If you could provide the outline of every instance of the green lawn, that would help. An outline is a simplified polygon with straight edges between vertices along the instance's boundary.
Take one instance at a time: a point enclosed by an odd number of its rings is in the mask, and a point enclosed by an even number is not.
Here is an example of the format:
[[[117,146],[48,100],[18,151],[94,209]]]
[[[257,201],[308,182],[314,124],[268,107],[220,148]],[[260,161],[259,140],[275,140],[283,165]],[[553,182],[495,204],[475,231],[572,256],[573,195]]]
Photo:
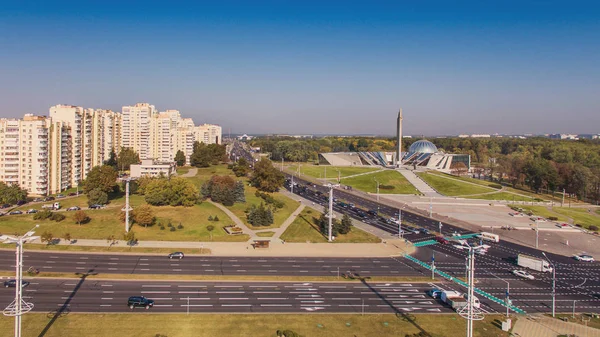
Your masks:
[[[304,243],[308,242],[315,243],[323,243],[327,242],[326,237],[321,234],[314,222],[314,219],[318,219],[322,214],[309,208],[305,208],[289,227],[286,230],[282,235],[281,238],[287,242],[297,242]],[[381,242],[380,238],[356,228],[353,228],[350,233],[336,237],[334,242],[339,243],[377,243]]]
[[[600,217],[593,212],[589,213],[587,208],[583,208],[554,207],[553,210],[558,213],[573,219],[573,224],[580,224],[587,229],[590,225],[594,225],[600,228]]]
[[[366,192],[376,193],[377,189],[376,190],[377,184],[375,180],[378,180],[380,185],[394,186],[394,189],[388,189],[380,188],[379,193],[384,194],[415,194],[419,192],[416,189],[403,175],[396,171],[392,170],[387,170],[381,172],[349,178],[342,178],[341,184],[350,186],[354,189],[360,190]]]
[[[256,189],[255,187],[251,187],[246,184],[245,189],[246,203],[236,203],[232,206],[228,207],[238,218],[251,228],[258,229],[279,228],[287,218],[301,205],[296,201],[289,198],[280,193],[272,193],[273,198],[284,203],[284,207],[275,211],[274,216],[274,225],[257,228],[259,227],[254,227],[247,222],[245,210],[253,204],[258,205],[262,202],[264,203],[263,199],[255,195]]]
[[[476,184],[495,189],[499,189],[500,184],[498,183],[485,180],[478,179],[465,176],[457,176],[441,172],[433,171],[428,171],[429,174],[437,175],[439,176],[456,179],[459,180]]]
[[[492,192],[498,190],[493,188],[487,187],[480,185],[468,183],[451,179],[450,178],[427,172],[421,172],[416,174],[441,194],[448,196],[457,196],[468,195]]]
[[[338,178],[338,175],[342,177],[346,177],[352,175],[376,171],[382,169],[378,167],[346,167],[340,166],[318,165],[305,164],[300,166],[300,173],[303,175],[307,175],[316,178]],[[298,172],[298,165],[290,165],[286,167],[288,172],[293,173]]]
[[[489,194],[474,196],[468,196],[465,198],[476,199],[494,200],[513,201],[533,201],[530,197],[522,195],[518,195],[506,192],[499,192],[497,193]],[[540,199],[533,199],[536,201],[540,201]]]
[[[42,330],[47,329],[43,337],[109,337],[126,335],[132,337],[145,337],[162,335],[170,337],[182,337],[186,336],[203,337],[225,336],[232,337],[254,336],[275,337],[277,330],[291,330],[305,337],[336,337],[357,336],[364,337],[403,336],[424,331],[432,337],[463,335],[466,328],[466,321],[457,315],[418,314],[414,315],[372,314],[365,315],[353,314],[202,314],[162,314],[144,313],[135,314],[81,314],[71,313],[58,318],[50,325],[53,316],[46,313],[29,313],[22,316],[23,336],[41,336]],[[474,321],[474,337],[504,337],[509,335],[491,322],[503,318],[498,315],[486,315],[484,321]],[[14,324],[14,317],[0,316],[0,331],[4,331],[4,336],[12,335]],[[193,308],[189,311],[207,312],[207,310]]]
[[[557,217],[558,219],[557,221],[563,222],[567,222],[568,218],[567,217],[553,211],[551,211],[548,207],[544,206],[535,206],[527,205],[513,204],[515,205],[510,205],[512,206],[519,207],[525,210],[531,211],[534,215],[539,216],[546,218],[553,217]],[[553,207],[554,210],[555,210],[559,207]]]
[[[178,167],[176,170],[177,174],[180,175],[188,173],[188,172],[190,169],[190,167]]]
[[[264,232],[256,232],[256,235],[259,237],[271,237],[276,233],[272,231],[266,231]]]
[[[209,241],[210,237],[206,227],[210,224],[216,227],[212,232],[212,241],[245,241],[249,238],[245,235],[229,236],[221,227],[234,223],[224,212],[209,203],[205,202],[191,207],[174,207],[170,206],[152,207],[158,220],[166,225],[169,220],[176,226],[180,223],[185,227],[172,232],[167,228],[161,231],[157,225],[146,228],[134,225],[133,230],[138,240],[179,241]],[[50,220],[34,221],[32,215],[17,215],[0,217],[0,233],[24,233],[36,224],[40,224],[37,234],[39,235],[45,231],[51,232],[55,237],[60,238],[69,232],[74,239],[105,239],[113,234],[117,239],[121,239],[124,232],[124,225],[120,222],[118,216],[122,209],[115,201],[114,207],[98,210],[85,210],[92,220],[88,223],[80,226],[73,221],[73,212],[61,212],[68,217],[59,223]],[[218,216],[221,221],[215,222],[207,221],[209,215]],[[141,197],[137,196],[132,204],[134,208],[141,202]]]

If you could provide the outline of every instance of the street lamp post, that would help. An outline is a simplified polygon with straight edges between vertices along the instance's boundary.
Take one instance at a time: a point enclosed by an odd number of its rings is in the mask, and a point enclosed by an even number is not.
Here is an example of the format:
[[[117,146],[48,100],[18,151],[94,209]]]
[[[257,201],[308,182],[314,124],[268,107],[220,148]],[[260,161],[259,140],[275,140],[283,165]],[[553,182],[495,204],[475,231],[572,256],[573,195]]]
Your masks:
[[[132,209],[129,204],[130,184],[131,178],[129,177],[125,179],[126,183],[126,194],[125,207],[121,210],[126,212],[125,213],[125,232],[128,233],[130,228],[129,223],[129,213]]]
[[[24,302],[22,296],[23,258],[23,245],[25,242],[39,238],[33,236],[35,229],[39,227],[39,225],[37,225],[22,236],[18,237],[14,237],[5,235],[0,236],[0,241],[7,243],[16,243],[16,263],[15,270],[16,278],[15,291],[15,300],[8,306],[4,309],[3,314],[6,316],[15,316],[15,337],[21,337],[21,315],[32,310],[34,305],[32,303]]]
[[[400,239],[402,236],[402,209],[403,208],[399,209],[398,224],[398,228],[399,232],[398,235]]]
[[[535,228],[536,234],[536,239],[535,248],[538,249],[539,239],[539,232],[538,225],[537,223]]]
[[[440,220],[439,225],[439,230],[440,236],[444,236],[442,234],[442,223]]]
[[[328,241],[331,242],[333,241],[332,230],[333,209],[333,192],[334,188],[339,186],[338,184],[334,184],[328,183],[330,184],[324,185],[329,188],[329,205],[328,214]]]
[[[378,180],[374,178],[374,180],[376,183],[376,188],[377,198],[377,202],[379,202],[379,182]]]
[[[572,318],[575,318],[575,310],[576,300],[573,300],[573,307]]]
[[[552,289],[552,316],[555,317],[555,301],[556,295],[555,291],[556,279],[556,269],[555,265],[551,262],[545,253],[546,252],[542,252],[543,255],[552,267],[553,276]]]

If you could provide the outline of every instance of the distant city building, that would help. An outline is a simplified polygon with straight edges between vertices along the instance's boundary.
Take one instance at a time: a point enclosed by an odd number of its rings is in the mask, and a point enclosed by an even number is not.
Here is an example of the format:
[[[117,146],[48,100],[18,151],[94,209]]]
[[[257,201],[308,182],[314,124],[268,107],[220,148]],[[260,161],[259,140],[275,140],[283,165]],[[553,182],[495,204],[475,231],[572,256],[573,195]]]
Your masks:
[[[571,140],[575,140],[579,139],[578,136],[579,135],[571,134],[551,134],[550,133],[549,138],[554,139],[561,139],[565,140],[566,139]]]
[[[235,137],[239,140],[244,141],[250,140],[254,138],[253,136],[250,136],[246,134],[243,135]]]
[[[166,162],[154,161],[151,159],[146,159],[141,161],[141,164],[132,164],[130,168],[130,176],[133,178],[139,178],[144,176],[153,177],[165,176],[166,177],[170,176],[175,173],[176,169],[176,164],[174,161]]]
[[[50,107],[48,117],[26,114],[22,119],[0,118],[0,180],[8,184],[16,184],[25,189],[32,195],[43,195],[54,194],[77,185],[86,178],[91,169],[109,159],[112,151],[117,155],[122,147],[129,147],[138,153],[143,160],[155,160],[160,172],[165,172],[164,165],[171,165],[178,150],[185,154],[188,165],[195,141],[203,142],[207,144],[222,144],[222,129],[219,125],[205,124],[195,126],[192,118],[181,118],[179,111],[173,110],[158,112],[154,106],[147,103],[139,103],[133,106],[124,106],[122,112],[100,109],[93,109],[61,104]],[[156,170],[152,166],[141,170],[150,174]]]

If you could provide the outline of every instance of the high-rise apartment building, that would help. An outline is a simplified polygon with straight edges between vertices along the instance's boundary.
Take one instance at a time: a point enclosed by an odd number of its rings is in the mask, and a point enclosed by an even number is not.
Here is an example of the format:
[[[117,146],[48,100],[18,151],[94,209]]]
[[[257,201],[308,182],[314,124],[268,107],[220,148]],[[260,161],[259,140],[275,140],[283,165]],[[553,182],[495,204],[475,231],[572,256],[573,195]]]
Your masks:
[[[31,114],[26,114],[20,122],[19,135],[20,148],[19,153],[20,157],[19,180],[19,184],[21,188],[26,189],[29,193],[37,195],[43,195],[48,193],[48,184],[49,162],[48,158],[49,148],[49,141],[48,143],[49,131],[48,126],[49,120],[43,116],[35,116]]]
[[[91,109],[70,105],[57,105],[50,108],[48,117],[27,114],[21,119],[0,119],[0,180],[8,184],[17,184],[33,195],[55,194],[77,185],[86,178],[91,169],[109,159],[112,149],[118,154],[121,147],[129,147],[138,153],[141,159],[152,159],[159,162],[172,162],[177,152],[182,151],[186,157],[186,163],[189,164],[194,142],[198,141],[208,144],[221,143],[222,133],[220,126],[207,124],[196,126],[191,118],[182,118],[178,110],[168,110],[159,113],[154,106],[147,103],[139,103],[133,106],[123,106],[122,113],[99,109]]]
[[[71,145],[72,149],[71,154],[71,161],[72,165],[71,174],[71,186],[76,186],[87,177],[87,173],[92,169],[93,149],[92,127],[93,123],[93,109],[85,109],[81,107],[69,105],[57,105],[50,108],[49,115],[53,122],[59,121],[65,123],[66,126],[70,127],[71,137]]]
[[[147,103],[138,103],[133,106],[122,106],[122,146],[133,149],[137,153],[139,154],[140,159],[151,159],[150,132],[150,123],[151,117],[157,112],[154,106]]]
[[[206,144],[222,144],[222,130],[221,126],[210,124],[204,124],[202,125],[196,126],[194,131],[195,137],[195,141],[202,142]]]

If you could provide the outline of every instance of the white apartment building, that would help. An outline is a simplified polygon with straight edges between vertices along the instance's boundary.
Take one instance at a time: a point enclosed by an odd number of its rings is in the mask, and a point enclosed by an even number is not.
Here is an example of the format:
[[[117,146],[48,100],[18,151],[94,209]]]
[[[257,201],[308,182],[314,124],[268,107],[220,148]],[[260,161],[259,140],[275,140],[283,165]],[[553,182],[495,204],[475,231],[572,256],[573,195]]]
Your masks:
[[[37,195],[43,195],[48,193],[48,187],[49,159],[48,161],[49,145],[48,141],[49,133],[48,125],[50,120],[43,116],[35,116],[31,114],[26,114],[20,122],[20,132],[19,136],[20,148],[20,166],[19,183],[20,187],[27,190],[30,194]]]
[[[206,144],[222,144],[222,127],[217,125],[209,124],[202,124],[194,128],[195,141],[202,142]]]
[[[93,142],[92,151],[92,166],[102,165],[107,160],[110,158],[110,154],[113,149],[117,155],[119,153],[121,146],[121,114],[110,110],[96,109],[93,114],[92,123],[92,138]]]
[[[150,124],[151,116],[155,114],[156,110],[154,106],[147,103],[138,103],[133,106],[122,106],[122,146],[133,149],[140,157],[140,159],[148,159],[151,157],[150,136]]]
[[[70,127],[71,135],[71,148],[72,146],[71,156],[72,170],[71,186],[76,186],[87,177],[87,173],[91,170],[93,157],[93,134],[92,130],[93,124],[93,109],[85,109],[81,107],[69,105],[57,105],[50,108],[49,115],[53,122],[63,122]]]
[[[172,116],[168,113],[163,112],[152,115],[150,122],[150,158],[142,158],[145,159],[153,159],[162,162],[166,162],[173,161],[175,155],[174,150],[174,139],[176,135],[176,121],[173,125]]]
[[[51,120],[49,128],[49,149],[48,158],[49,166],[48,179],[49,183],[48,190],[48,194],[54,194],[64,190],[72,186],[73,178],[73,168],[74,170],[73,160],[72,127],[66,122],[58,120]]]
[[[20,171],[20,158],[19,154],[20,144],[20,121],[17,119],[3,119],[0,119],[0,179],[7,184],[19,184]]]
[[[165,176],[166,177],[170,176],[176,172],[176,166],[173,161],[165,162],[156,162],[150,159],[141,160],[141,164],[131,164],[130,176],[133,178],[139,178],[144,176],[153,177]]]

